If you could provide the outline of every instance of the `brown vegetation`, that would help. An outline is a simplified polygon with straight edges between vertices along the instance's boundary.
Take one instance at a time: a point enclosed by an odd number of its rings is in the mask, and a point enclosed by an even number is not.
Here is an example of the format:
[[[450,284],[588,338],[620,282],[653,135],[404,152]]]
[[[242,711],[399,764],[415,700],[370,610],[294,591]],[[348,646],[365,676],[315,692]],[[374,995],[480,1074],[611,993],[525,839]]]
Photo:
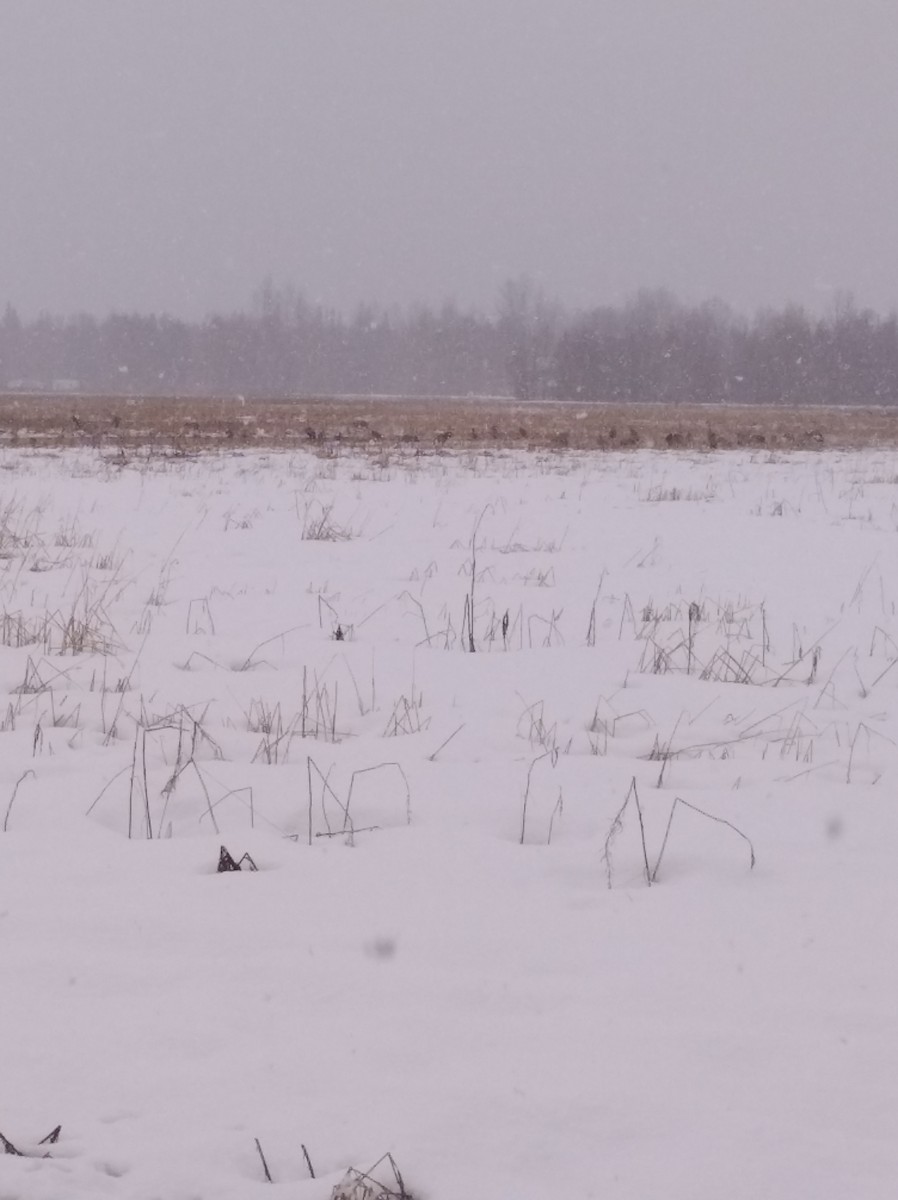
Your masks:
[[[92,445],[124,450],[145,447],[185,451],[216,448],[308,448],[329,453],[341,446],[357,449],[403,448],[418,451],[525,448],[589,450],[656,449],[816,449],[898,445],[898,410],[868,408],[576,404],[483,399],[318,398],[243,402],[232,398],[164,398],[152,397],[0,395],[0,444],[32,446]]]

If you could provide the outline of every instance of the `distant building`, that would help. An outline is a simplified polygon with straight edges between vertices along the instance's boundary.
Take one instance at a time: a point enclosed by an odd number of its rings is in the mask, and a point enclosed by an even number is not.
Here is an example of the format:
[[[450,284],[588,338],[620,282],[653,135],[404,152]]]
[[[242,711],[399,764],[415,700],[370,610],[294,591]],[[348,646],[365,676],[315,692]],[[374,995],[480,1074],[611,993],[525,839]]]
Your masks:
[[[51,390],[55,393],[75,393],[80,391],[80,381],[73,379],[54,379],[51,384]]]
[[[14,379],[7,382],[6,387],[7,391],[24,392],[38,392],[46,390],[43,382],[39,380],[23,378],[21,379]]]

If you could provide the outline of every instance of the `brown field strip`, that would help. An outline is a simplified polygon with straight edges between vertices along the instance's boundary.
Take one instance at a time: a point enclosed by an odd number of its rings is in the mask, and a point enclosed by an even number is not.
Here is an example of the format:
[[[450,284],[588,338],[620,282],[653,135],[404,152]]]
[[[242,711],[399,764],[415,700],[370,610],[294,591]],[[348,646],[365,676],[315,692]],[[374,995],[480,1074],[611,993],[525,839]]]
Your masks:
[[[688,448],[824,449],[898,445],[898,412],[881,408],[816,408],[528,403],[500,399],[328,398],[242,401],[234,398],[86,396],[0,394],[0,444],[27,446],[92,445],[119,449],[154,448],[185,452],[219,447],[310,448],[327,453],[342,446],[375,451],[398,447],[430,452],[442,449],[569,449]]]

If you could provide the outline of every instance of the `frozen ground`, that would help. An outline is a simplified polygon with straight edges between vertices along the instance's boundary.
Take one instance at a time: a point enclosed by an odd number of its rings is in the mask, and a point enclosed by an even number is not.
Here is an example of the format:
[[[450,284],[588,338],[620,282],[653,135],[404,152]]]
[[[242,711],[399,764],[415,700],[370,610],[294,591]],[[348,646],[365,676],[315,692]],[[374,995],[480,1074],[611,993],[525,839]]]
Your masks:
[[[116,463],[87,450],[45,455],[8,451],[0,457],[0,1133],[22,1153],[0,1155],[1,1200],[328,1198],[345,1173],[390,1152],[419,1200],[546,1200],[551,1197],[698,1200],[887,1200],[898,1180],[898,932],[898,669],[898,454],[630,454],[360,459],[256,454]],[[221,845],[259,870],[216,874]],[[675,798],[679,805],[651,887]],[[60,1123],[58,1142],[37,1146]]]

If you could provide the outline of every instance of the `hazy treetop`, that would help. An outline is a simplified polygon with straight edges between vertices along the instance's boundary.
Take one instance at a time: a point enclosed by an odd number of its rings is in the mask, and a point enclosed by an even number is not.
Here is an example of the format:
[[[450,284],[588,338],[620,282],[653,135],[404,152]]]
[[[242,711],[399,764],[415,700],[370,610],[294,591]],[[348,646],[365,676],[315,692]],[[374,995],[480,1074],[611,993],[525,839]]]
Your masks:
[[[744,309],[794,300],[823,310],[839,288],[884,311],[898,305],[898,72],[898,4],[890,0],[168,0],[3,0],[0,16],[0,297],[31,311],[165,310],[187,316],[242,306],[263,277],[296,284],[311,299],[346,308],[361,300],[404,303],[448,297],[489,310],[504,278],[528,272],[550,293],[573,305],[619,301],[642,286],[667,285],[689,302],[716,295]]]

